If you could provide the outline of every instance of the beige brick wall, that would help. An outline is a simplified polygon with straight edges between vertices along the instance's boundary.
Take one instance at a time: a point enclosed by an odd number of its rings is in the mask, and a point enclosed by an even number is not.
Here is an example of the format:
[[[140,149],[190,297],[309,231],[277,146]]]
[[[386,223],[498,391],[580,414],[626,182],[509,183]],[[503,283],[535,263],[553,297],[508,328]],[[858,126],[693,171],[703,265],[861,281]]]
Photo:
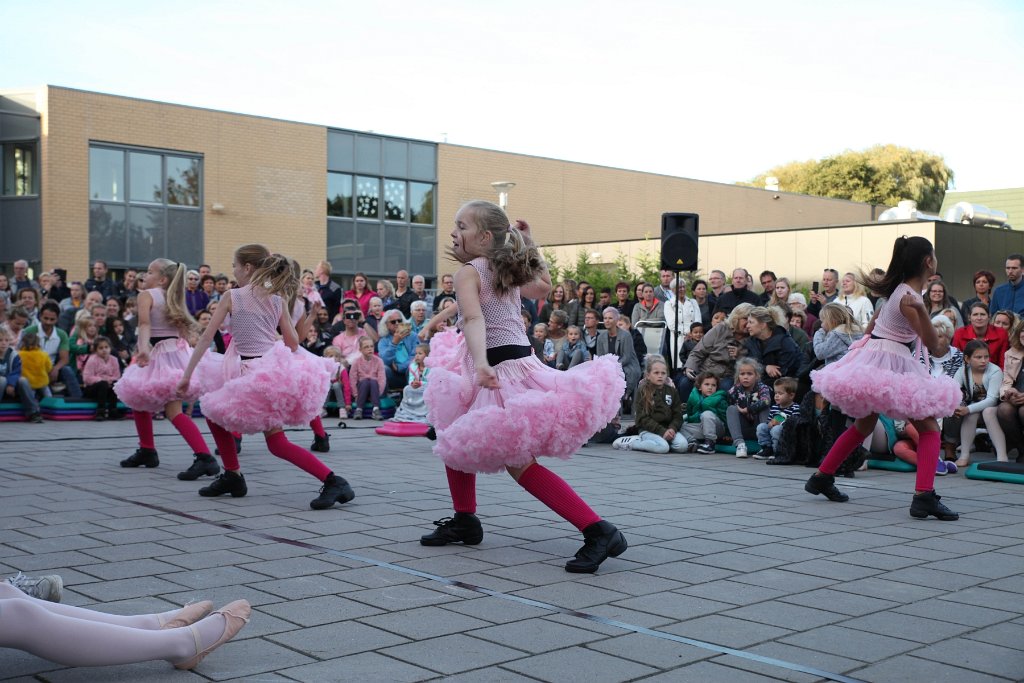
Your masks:
[[[669,212],[698,212],[702,235],[758,231],[763,229],[867,223],[875,218],[869,204],[775,192],[757,189],[494,151],[440,144],[438,164],[439,180],[438,224],[442,237],[448,234],[456,209],[469,199],[497,200],[491,181],[511,181],[517,184],[508,197],[511,217],[528,219],[541,244],[572,245],[643,239],[646,235],[660,240],[661,213]],[[451,264],[439,257],[439,273],[452,269]]]
[[[203,154],[204,196],[204,259],[217,271],[229,271],[234,247],[245,242],[259,242],[296,258],[304,266],[310,266],[325,255],[326,129],[322,127],[48,86],[44,94],[42,110],[41,179],[44,269],[65,266],[74,280],[88,276],[88,147],[90,140]],[[224,204],[224,213],[211,213],[212,203]]]

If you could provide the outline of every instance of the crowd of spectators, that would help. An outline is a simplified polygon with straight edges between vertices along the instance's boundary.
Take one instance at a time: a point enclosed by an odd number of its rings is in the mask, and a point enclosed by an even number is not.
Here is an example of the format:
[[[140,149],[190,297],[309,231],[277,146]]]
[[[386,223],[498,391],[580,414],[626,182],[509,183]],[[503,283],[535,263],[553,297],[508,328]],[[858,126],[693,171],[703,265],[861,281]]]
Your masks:
[[[557,282],[546,299],[523,300],[523,322],[538,359],[564,371],[603,355],[614,354],[621,363],[627,386],[622,405],[629,411],[648,353],[663,356],[681,400],[700,404],[707,400],[697,379],[714,378],[715,389],[728,398],[740,370],[757,369],[756,387],[772,387],[787,377],[786,387],[796,386],[795,403],[799,405],[811,388],[810,371],[841,358],[861,336],[882,301],[865,292],[856,275],[826,268],[807,294],[795,290],[790,280],[767,270],[758,275],[759,293],[748,270],[736,268],[728,275],[719,269],[689,281],[668,270],[659,272],[658,282],[621,282],[599,291],[588,282]],[[85,282],[67,282],[66,271],[58,268],[30,279],[26,261],[15,262],[12,276],[0,276],[0,392],[7,401],[21,401],[27,416],[38,419],[40,397],[56,394],[78,397],[97,394],[86,379],[85,366],[101,344],[122,370],[135,354],[135,301],[146,271],[129,268],[115,281],[103,260],[95,261]],[[1024,322],[1024,256],[1013,254],[1006,259],[1006,282],[997,285],[996,275],[981,269],[960,305],[937,273],[923,294],[940,339],[940,353],[929,358],[932,371],[958,379],[964,390],[964,408],[943,422],[947,456],[967,465],[976,430],[984,425],[999,460],[1008,460],[1010,450],[1024,456]],[[318,356],[330,349],[344,371],[363,362],[366,339],[383,366],[384,390],[399,394],[413,376],[418,391],[426,380],[417,365],[418,349],[454,318],[457,309],[453,275],[442,274],[435,292],[427,291],[425,278],[399,269],[393,280],[355,273],[347,290],[333,279],[330,263],[323,261],[301,274],[302,290],[323,302],[302,346]],[[224,294],[235,283],[205,264],[187,273],[186,305],[198,322],[196,339]],[[215,342],[220,350],[231,340],[225,328]],[[20,352],[40,350],[49,363],[37,362],[39,355]],[[742,435],[757,431],[743,423]],[[26,365],[21,355],[35,359]]]

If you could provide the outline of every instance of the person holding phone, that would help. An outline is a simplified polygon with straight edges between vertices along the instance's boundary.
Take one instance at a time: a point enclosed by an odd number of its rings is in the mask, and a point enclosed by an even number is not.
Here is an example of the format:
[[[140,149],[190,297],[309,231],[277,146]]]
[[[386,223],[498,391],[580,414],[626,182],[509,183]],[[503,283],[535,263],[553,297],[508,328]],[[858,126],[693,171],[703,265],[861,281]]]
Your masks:
[[[838,283],[839,285],[839,276],[837,270],[830,268],[826,268],[823,272],[820,284],[816,282],[812,284],[812,290],[807,308],[807,312],[819,318],[821,309],[826,304],[835,301],[839,296]]]

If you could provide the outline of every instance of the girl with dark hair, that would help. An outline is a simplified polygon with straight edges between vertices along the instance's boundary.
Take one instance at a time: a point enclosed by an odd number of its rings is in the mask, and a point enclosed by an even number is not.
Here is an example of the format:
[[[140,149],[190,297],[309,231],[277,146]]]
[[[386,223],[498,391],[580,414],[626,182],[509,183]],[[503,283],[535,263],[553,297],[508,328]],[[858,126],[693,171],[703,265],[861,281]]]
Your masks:
[[[935,280],[927,286],[926,299],[927,310],[930,317],[943,312],[947,309],[952,309],[955,316],[954,325],[958,329],[964,325],[964,321],[959,311],[948,294],[945,284],[940,280]]]
[[[619,530],[596,514],[562,478],[536,461],[539,454],[567,458],[616,417],[625,383],[616,357],[600,357],[563,372],[547,367],[534,354],[521,317],[521,297],[540,298],[550,291],[550,276],[526,222],[517,220],[513,227],[502,209],[488,201],[471,201],[456,213],[450,255],[462,264],[455,277],[461,335],[451,329],[434,337],[427,363],[432,373],[426,391],[429,421],[436,429],[434,452],[444,460],[455,516],[434,522],[438,529],[420,538],[422,546],[442,546],[450,543],[479,544],[483,538],[482,526],[476,515],[476,473],[507,471],[517,483],[584,534],[584,545],[564,567],[570,573],[594,573],[605,559],[624,553],[628,544]],[[565,420],[551,420],[551,406],[557,404]]]
[[[961,392],[955,381],[944,376],[934,377],[928,372],[927,351],[937,350],[937,338],[921,293],[928,278],[937,271],[937,259],[932,245],[925,237],[899,237],[895,243],[890,264],[884,275],[862,275],[863,284],[877,296],[887,298],[869,324],[862,339],[853,345],[843,358],[811,373],[814,389],[846,415],[856,418],[854,424],[838,437],[816,472],[805,484],[805,490],[815,495],[823,494],[831,501],[844,502],[850,498],[835,487],[834,474],[849,455],[873,433],[879,414],[911,421],[920,434],[915,492],[909,514],[917,519],[934,516],[941,520],[957,520],[959,515],[942,504],[933,487],[940,450],[940,435],[937,419],[951,415],[961,403]]]

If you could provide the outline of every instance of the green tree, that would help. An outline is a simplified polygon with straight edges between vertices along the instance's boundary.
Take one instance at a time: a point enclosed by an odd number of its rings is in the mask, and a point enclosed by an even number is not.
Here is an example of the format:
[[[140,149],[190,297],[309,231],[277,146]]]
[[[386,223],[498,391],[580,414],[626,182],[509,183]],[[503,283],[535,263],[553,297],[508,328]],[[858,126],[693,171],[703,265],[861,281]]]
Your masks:
[[[659,248],[652,243],[651,249],[645,248],[631,261],[623,252],[618,251],[612,264],[599,264],[593,263],[589,252],[582,248],[577,251],[576,260],[572,265],[560,266],[554,252],[548,249],[541,249],[554,284],[570,279],[588,282],[598,291],[606,287],[613,290],[616,283],[620,281],[630,283],[631,287],[640,281],[644,281],[657,284],[659,280],[660,262]]]
[[[817,196],[838,198],[877,204],[894,205],[905,199],[915,200],[922,211],[939,211],[946,191],[953,181],[954,174],[940,155],[890,144],[875,146],[862,151],[847,150],[842,153],[819,160],[796,161],[783,164],[757,176],[745,185],[763,187],[766,177],[777,177],[781,190]]]

